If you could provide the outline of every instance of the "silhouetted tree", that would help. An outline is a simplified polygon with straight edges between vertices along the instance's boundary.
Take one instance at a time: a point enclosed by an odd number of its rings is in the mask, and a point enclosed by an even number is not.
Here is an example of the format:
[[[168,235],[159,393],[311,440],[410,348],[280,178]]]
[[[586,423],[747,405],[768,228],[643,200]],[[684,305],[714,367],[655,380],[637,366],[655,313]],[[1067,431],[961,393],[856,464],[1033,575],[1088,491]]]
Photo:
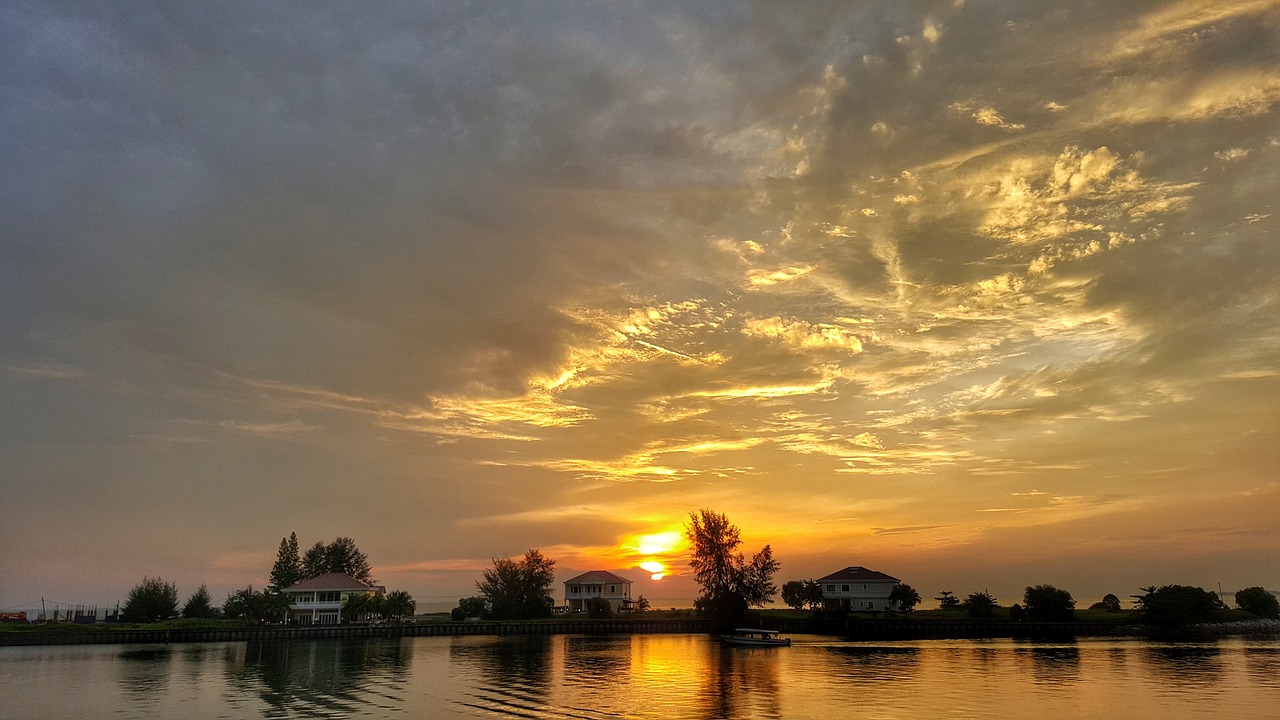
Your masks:
[[[416,603],[409,593],[401,590],[391,592],[386,595],[385,606],[385,611],[387,616],[392,619],[399,620],[404,618],[413,616],[416,609]]]
[[[807,600],[805,592],[805,581],[793,580],[784,583],[781,588],[781,598],[786,605],[796,610],[802,610],[807,604]]]
[[[464,620],[468,618],[480,618],[486,613],[486,602],[485,597],[473,596],[461,598],[457,606],[451,612],[451,618],[454,620]]]
[[[961,605],[961,601],[953,595],[952,591],[940,591],[940,595],[933,599],[938,600],[940,609],[950,609],[959,608]]]
[[[989,618],[995,616],[995,609],[998,607],[995,598],[986,592],[976,592],[967,596],[965,600],[962,604],[970,617],[979,618]]]
[[[317,577],[327,573],[328,562],[325,543],[318,541],[304,553],[302,559],[303,573],[307,579]]]
[[[1221,622],[1226,606],[1216,594],[1197,587],[1177,585],[1166,585],[1158,588],[1154,586],[1143,588],[1144,595],[1133,596],[1142,622],[1149,625],[1165,627],[1174,627],[1202,623]]]
[[[612,605],[608,599],[596,596],[590,599],[587,603],[586,610],[589,617],[595,619],[603,619],[612,618],[614,614]]]
[[[1088,608],[1091,610],[1100,610],[1110,612],[1120,612],[1122,609],[1121,602],[1117,596],[1113,594],[1107,594],[1098,602],[1093,604]]]
[[[182,616],[185,618],[211,618],[217,614],[211,603],[211,597],[207,589],[206,585],[202,584],[189,598],[184,605],[182,609]]]
[[[1069,622],[1074,620],[1074,612],[1075,602],[1069,592],[1049,585],[1026,586],[1024,593],[1024,602],[1026,614],[1030,619],[1035,620],[1055,622]]]
[[[685,533],[692,548],[691,567],[702,590],[695,602],[695,609],[700,613],[710,616],[717,629],[733,627],[744,617],[748,608],[765,605],[777,591],[772,579],[781,565],[773,558],[770,545],[766,545],[748,561],[737,549],[741,542],[739,529],[720,513],[704,509],[691,515]]]
[[[280,591],[308,578],[304,574],[303,564],[299,554],[299,546],[296,534],[291,532],[289,538],[282,538],[275,563],[271,571],[268,588],[272,590]]]
[[[325,548],[326,572],[346,574],[367,584],[374,584],[371,567],[365,554],[359,550],[352,538],[348,537],[338,537]]]
[[[909,613],[913,611],[915,606],[921,602],[921,597],[917,591],[909,585],[904,583],[897,583],[892,590],[888,598],[891,603],[896,603],[899,611]]]
[[[121,611],[121,620],[125,622],[152,622],[177,616],[178,612],[178,596],[175,584],[166,583],[160,578],[145,578],[140,584],[131,589],[127,601]]]
[[[1255,586],[1240,590],[1235,593],[1235,600],[1238,608],[1262,618],[1280,618],[1280,602],[1276,597],[1260,586]]]
[[[1025,620],[1027,615],[1026,611],[1019,603],[1014,603],[1009,610],[1009,618],[1011,621],[1020,622]]]
[[[270,591],[255,592],[251,585],[244,589],[229,593],[223,607],[223,616],[229,619],[238,619],[255,624],[263,621],[278,622],[286,620],[290,609],[289,598],[282,593]]]
[[[489,615],[498,619],[524,619],[550,616],[554,604],[551,587],[554,581],[554,561],[543,556],[539,550],[531,549],[519,561],[503,558],[493,558],[493,568],[483,571],[484,580],[476,582],[478,589],[487,602]]]

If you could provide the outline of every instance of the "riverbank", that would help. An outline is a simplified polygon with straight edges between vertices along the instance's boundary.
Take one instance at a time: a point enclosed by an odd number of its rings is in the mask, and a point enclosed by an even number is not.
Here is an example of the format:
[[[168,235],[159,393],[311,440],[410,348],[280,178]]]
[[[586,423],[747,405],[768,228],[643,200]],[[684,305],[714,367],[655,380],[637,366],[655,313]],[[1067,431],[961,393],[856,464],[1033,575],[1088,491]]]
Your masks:
[[[331,638],[390,638],[432,636],[470,636],[609,635],[666,633],[708,633],[712,629],[708,621],[683,613],[678,616],[596,620],[584,618],[491,622],[456,622],[428,619],[417,622],[303,627],[276,625],[238,626],[212,621],[185,624],[181,622],[129,628],[63,625],[55,628],[24,628],[0,632],[0,646],[203,643],[275,640],[303,641]],[[1136,623],[1085,621],[1056,623],[950,618],[919,619],[903,617],[790,617],[780,613],[763,613],[756,618],[762,626],[790,634],[826,635],[851,640],[976,639],[1001,638],[1051,641],[1081,637],[1159,636]],[[1280,635],[1280,622],[1260,620],[1184,628],[1176,634],[1187,639],[1222,637],[1230,635]]]

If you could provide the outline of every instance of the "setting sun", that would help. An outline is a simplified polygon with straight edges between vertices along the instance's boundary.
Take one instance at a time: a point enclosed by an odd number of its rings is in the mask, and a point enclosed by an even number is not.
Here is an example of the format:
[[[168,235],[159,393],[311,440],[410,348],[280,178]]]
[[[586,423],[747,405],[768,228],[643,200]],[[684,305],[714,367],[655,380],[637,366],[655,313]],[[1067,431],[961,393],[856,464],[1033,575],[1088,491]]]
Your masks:
[[[679,530],[639,536],[636,549],[639,554],[646,555],[666,554],[676,550],[682,542],[682,536]]]
[[[647,561],[639,564],[639,567],[644,570],[651,573],[651,579],[655,580],[661,580],[665,575],[666,568],[663,564],[655,561]]]

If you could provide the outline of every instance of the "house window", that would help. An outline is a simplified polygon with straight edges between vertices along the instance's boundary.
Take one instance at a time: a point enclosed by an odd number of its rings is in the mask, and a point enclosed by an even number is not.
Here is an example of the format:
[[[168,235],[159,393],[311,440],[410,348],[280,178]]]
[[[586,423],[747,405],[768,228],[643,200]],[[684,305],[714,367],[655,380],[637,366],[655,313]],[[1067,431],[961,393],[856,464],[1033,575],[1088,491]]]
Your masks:
[[[571,586],[569,591],[573,594],[580,594],[581,590],[580,591],[580,586]]]
[[[835,590],[835,585],[833,584],[828,584],[825,589],[829,592],[834,592]]]
[[[610,589],[609,591],[611,594],[616,593],[616,585],[610,585]]]
[[[844,592],[849,592],[850,588],[851,587],[847,584],[843,584],[842,586],[841,584],[841,591]]]

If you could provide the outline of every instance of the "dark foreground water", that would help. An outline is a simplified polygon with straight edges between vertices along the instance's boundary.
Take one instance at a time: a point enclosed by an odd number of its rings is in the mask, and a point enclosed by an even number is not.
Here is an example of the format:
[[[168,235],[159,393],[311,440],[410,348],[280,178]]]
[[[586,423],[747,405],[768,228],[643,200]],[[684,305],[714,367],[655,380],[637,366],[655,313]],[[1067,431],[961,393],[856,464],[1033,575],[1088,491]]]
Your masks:
[[[1140,640],[1092,639],[1070,643],[1036,644],[1008,640],[851,643],[815,636],[798,636],[792,648],[725,648],[703,635],[638,635],[634,636],[454,637],[136,646],[0,647],[0,717],[10,720],[25,718],[437,718],[446,717],[597,718],[856,718],[922,720],[933,718],[1229,718],[1280,718],[1280,641],[1234,639],[1201,644],[1160,644]]]

